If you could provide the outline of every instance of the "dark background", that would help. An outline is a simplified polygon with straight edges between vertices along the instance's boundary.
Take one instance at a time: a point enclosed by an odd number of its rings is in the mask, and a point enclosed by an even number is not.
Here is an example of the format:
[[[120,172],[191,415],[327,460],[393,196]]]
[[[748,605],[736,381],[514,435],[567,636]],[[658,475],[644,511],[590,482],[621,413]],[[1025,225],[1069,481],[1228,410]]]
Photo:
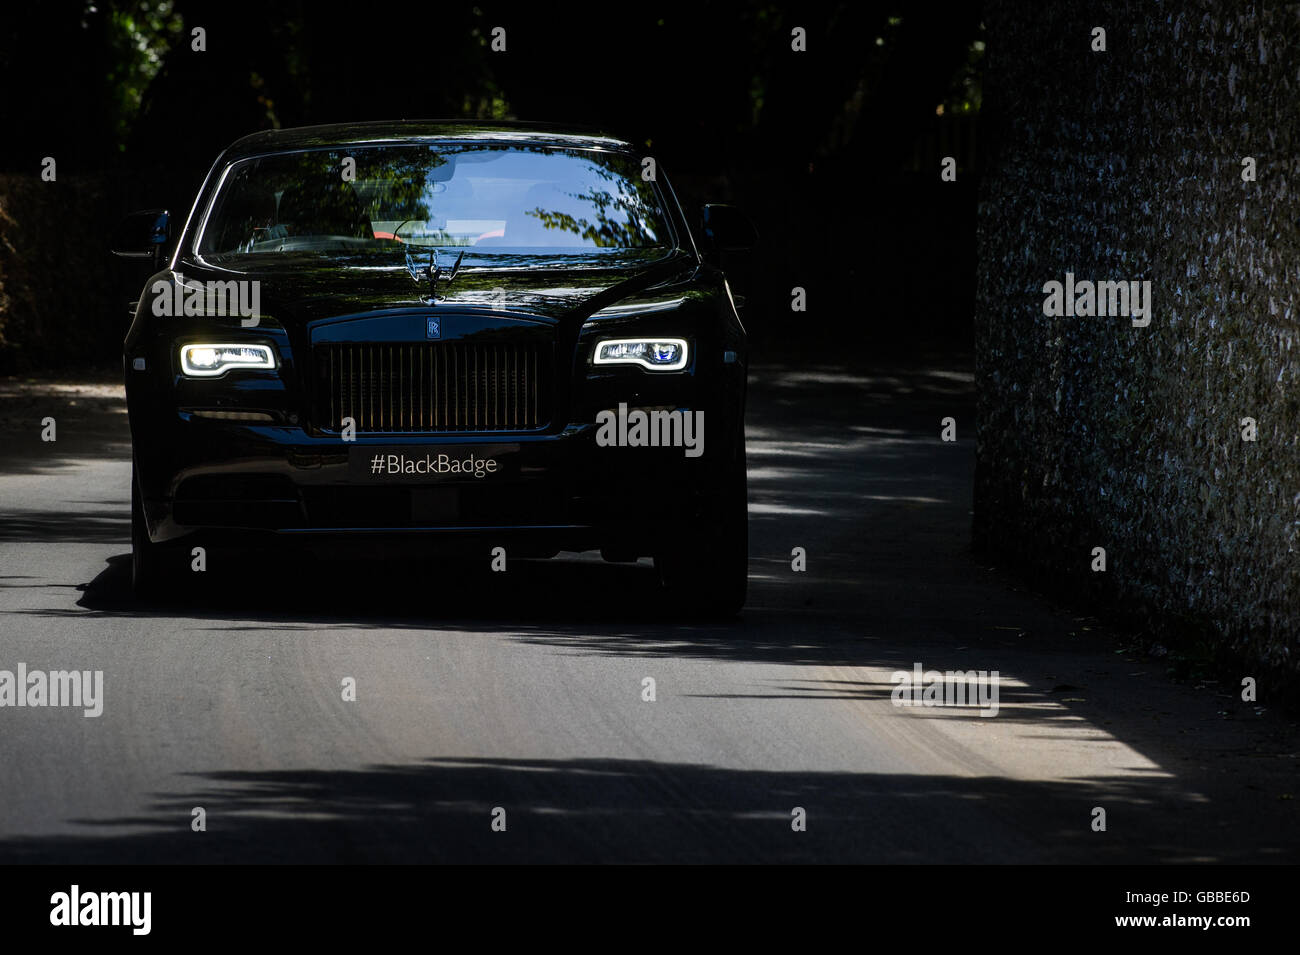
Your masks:
[[[735,201],[753,216],[763,239],[748,280],[750,329],[762,347],[866,345],[874,349],[969,346],[975,270],[975,201],[979,168],[980,69],[984,48],[979,5],[815,1],[792,5],[703,2],[595,5],[377,4],[340,7],[302,2],[229,3],[98,0],[11,7],[0,55],[4,141],[0,164],[0,373],[117,365],[127,307],[149,270],[107,254],[113,224],[132,209],[162,206],[183,222],[203,177],[220,150],[240,136],[264,128],[392,118],[520,119],[595,127],[630,138],[662,163],[690,215],[705,201]],[[959,163],[957,182],[940,182],[940,159],[949,154]],[[807,290],[807,312],[790,312],[791,287]],[[40,181],[41,161],[48,155],[57,161],[57,181]],[[792,28],[807,30],[807,52],[791,51]],[[489,49],[494,26],[506,28],[506,52]],[[191,50],[191,29],[206,30],[206,52]]]

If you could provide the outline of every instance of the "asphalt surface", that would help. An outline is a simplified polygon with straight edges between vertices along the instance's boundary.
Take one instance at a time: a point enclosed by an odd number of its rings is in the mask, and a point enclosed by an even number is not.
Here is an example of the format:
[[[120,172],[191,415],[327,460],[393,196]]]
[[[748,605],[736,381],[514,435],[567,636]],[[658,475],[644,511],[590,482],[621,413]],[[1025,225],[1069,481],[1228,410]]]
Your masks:
[[[1221,684],[1175,685],[1160,660],[1136,656],[1095,621],[1016,588],[1014,579],[969,555],[974,400],[968,360],[941,356],[872,369],[819,358],[753,369],[749,426],[751,549],[749,605],[735,623],[688,623],[661,614],[650,566],[609,565],[589,555],[511,564],[504,575],[476,566],[311,565],[214,553],[196,590],[144,607],[129,595],[129,441],[118,387],[0,381],[0,670],[103,670],[103,715],[65,708],[0,707],[0,862],[428,862],[441,861],[1296,862],[1297,728],[1274,707],[1240,701],[1229,673]],[[999,713],[990,719],[967,707],[895,707],[891,673],[924,669],[999,671]],[[941,417],[957,418],[958,442],[939,441]],[[57,441],[39,441],[44,416],[57,419]],[[806,549],[807,571],[791,569],[792,548]],[[1106,831],[1093,830],[1095,807],[1106,809]],[[192,829],[195,807],[205,810],[206,832]],[[356,701],[342,699],[347,678],[356,681]],[[805,810],[806,830],[792,826],[796,806]],[[505,831],[493,830],[495,808],[504,809]],[[644,678],[655,680],[655,700],[644,700]]]

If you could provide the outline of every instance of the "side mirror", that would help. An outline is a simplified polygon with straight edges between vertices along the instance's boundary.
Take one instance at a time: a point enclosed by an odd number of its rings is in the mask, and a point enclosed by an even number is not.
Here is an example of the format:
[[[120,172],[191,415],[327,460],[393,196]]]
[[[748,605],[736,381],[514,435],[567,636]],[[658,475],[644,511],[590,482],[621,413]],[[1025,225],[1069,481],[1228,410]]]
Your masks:
[[[169,212],[161,208],[130,213],[120,224],[116,231],[112,245],[113,255],[125,258],[153,258],[156,262],[160,260],[169,238]]]
[[[736,207],[723,204],[706,204],[703,208],[703,232],[711,251],[717,254],[737,252],[747,252],[753,249],[758,240],[758,233],[751,220]]]

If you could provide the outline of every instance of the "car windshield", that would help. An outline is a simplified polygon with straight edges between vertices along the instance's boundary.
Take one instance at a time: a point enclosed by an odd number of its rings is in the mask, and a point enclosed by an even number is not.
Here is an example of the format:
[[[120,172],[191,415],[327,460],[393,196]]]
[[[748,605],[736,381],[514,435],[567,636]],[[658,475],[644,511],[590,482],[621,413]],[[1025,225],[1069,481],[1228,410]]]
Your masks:
[[[666,251],[672,244],[659,192],[641,176],[640,164],[632,157],[601,151],[512,144],[433,144],[350,147],[270,155],[239,161],[229,169],[202,228],[196,251],[205,258],[309,256],[353,259],[371,254],[381,256],[434,248],[460,249],[470,256],[584,257]]]

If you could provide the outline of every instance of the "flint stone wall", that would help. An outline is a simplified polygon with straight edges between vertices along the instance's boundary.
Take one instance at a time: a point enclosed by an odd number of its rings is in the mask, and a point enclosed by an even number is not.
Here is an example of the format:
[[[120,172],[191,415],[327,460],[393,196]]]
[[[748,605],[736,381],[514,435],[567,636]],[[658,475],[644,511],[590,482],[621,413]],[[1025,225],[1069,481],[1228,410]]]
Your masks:
[[[990,137],[978,219],[979,265],[975,333],[979,401],[974,530],[976,547],[1080,603],[1122,610],[1168,640],[1208,640],[1295,675],[1300,664],[1300,232],[1300,6],[1227,0],[1169,3],[994,2],[985,10],[989,40],[983,120]],[[1136,329],[1126,317],[1046,317],[1043,286],[1070,273],[1080,280],[1152,281],[1152,323]],[[1257,441],[1243,441],[1243,417],[1257,420]],[[1106,29],[1106,52],[1092,51],[1094,27]],[[1093,572],[1093,547],[1105,547],[1106,571]],[[1243,182],[1243,158],[1256,159],[1255,182]]]

